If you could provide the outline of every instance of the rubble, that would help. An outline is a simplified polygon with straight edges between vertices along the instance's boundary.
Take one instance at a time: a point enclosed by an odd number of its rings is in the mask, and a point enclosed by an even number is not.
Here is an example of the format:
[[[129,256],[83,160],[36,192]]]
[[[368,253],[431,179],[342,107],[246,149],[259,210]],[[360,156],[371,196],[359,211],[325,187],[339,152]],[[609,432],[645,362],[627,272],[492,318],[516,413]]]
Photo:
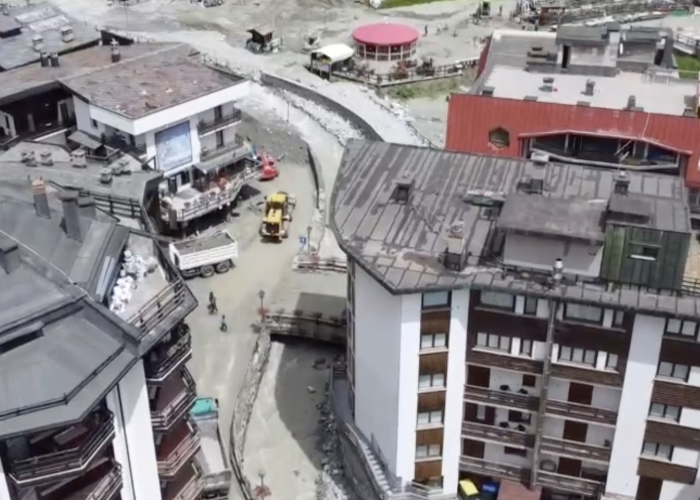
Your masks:
[[[146,275],[155,271],[158,266],[158,261],[153,257],[144,258],[140,255],[133,252],[127,249],[124,252],[122,265],[119,276],[113,289],[110,304],[110,310],[117,313],[123,312],[133,296],[134,292],[137,288],[139,283],[144,279]]]
[[[327,386],[326,388],[324,400],[316,406],[320,413],[316,433],[317,439],[317,448],[323,452],[322,469],[316,480],[316,500],[360,500],[351,488],[344,474],[339,440],[330,402],[330,393]]]

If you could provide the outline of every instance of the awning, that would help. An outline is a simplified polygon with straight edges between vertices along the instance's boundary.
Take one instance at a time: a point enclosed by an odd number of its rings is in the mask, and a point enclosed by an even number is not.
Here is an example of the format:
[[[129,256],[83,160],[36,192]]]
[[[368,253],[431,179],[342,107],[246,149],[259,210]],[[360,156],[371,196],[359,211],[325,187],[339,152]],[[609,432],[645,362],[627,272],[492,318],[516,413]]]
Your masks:
[[[333,63],[344,61],[353,57],[354,53],[353,49],[347,45],[343,44],[332,44],[313,51],[312,54],[317,54],[328,58]]]
[[[81,131],[76,131],[69,136],[68,139],[69,140],[87,148],[91,150],[96,150],[103,145],[96,139]]]
[[[477,496],[480,492],[472,480],[463,480],[459,482],[460,493],[466,498],[473,496]]]

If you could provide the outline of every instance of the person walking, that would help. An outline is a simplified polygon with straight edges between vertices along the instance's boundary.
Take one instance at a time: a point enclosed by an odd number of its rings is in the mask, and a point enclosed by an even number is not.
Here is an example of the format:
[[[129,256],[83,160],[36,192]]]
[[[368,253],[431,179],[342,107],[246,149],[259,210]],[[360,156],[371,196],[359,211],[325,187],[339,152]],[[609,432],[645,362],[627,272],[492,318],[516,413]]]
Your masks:
[[[220,329],[222,332],[226,332],[227,330],[227,324],[226,320],[225,315],[222,315],[221,320]]]
[[[218,309],[217,305],[216,298],[213,292],[210,292],[209,297],[209,310],[210,314],[218,314]]]

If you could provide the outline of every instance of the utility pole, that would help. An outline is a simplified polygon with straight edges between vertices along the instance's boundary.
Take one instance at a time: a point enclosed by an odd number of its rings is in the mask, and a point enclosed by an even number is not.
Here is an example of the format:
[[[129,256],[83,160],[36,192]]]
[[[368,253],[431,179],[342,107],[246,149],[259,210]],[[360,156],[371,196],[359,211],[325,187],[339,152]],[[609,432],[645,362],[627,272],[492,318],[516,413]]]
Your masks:
[[[536,424],[536,431],[533,452],[533,456],[529,486],[532,490],[537,486],[540,455],[540,450],[543,438],[543,431],[546,409],[548,393],[548,387],[552,361],[554,336],[559,300],[553,295],[558,289],[563,277],[564,267],[563,263],[561,259],[557,259],[552,269],[552,294],[548,300],[548,319],[545,349],[546,354],[544,360],[539,404],[538,408]]]

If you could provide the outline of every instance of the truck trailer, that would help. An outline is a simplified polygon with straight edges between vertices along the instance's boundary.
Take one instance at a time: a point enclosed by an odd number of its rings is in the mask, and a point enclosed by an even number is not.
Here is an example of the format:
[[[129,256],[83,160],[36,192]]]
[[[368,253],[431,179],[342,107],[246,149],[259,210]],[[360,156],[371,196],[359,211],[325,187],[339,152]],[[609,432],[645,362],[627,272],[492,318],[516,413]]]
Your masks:
[[[192,419],[200,432],[201,446],[197,454],[197,460],[203,469],[204,491],[202,498],[208,500],[224,500],[228,498],[232,482],[232,471],[228,463],[224,444],[219,430],[218,409],[218,402],[213,398],[197,398],[190,412]]]
[[[212,276],[216,273],[225,273],[231,269],[238,257],[238,248],[237,241],[226,231],[221,231],[214,234],[169,243],[169,257],[185,278],[200,276],[207,278]]]

